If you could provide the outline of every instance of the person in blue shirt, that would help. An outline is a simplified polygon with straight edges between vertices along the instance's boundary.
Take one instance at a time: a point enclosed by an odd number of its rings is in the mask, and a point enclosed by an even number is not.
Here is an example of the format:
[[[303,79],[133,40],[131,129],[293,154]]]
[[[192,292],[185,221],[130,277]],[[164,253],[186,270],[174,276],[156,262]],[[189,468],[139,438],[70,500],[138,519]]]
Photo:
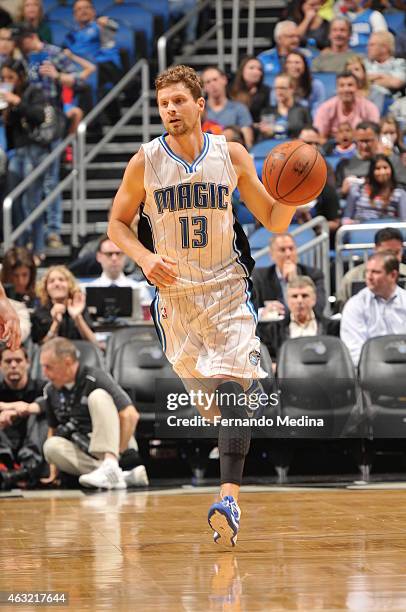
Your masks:
[[[107,86],[118,82],[122,76],[122,67],[119,50],[113,39],[118,28],[118,23],[106,17],[99,17],[96,21],[96,12],[91,0],[75,0],[73,7],[73,14],[76,25],[66,36],[62,46],[67,48],[76,55],[84,57],[97,66],[97,92],[99,100],[104,94]],[[120,110],[116,102],[111,104],[108,110],[109,117],[112,124],[120,118]]]
[[[269,86],[272,86],[275,77],[283,71],[286,58],[289,53],[299,49],[300,39],[297,25],[291,21],[287,20],[276,23],[273,35],[275,43],[274,47],[259,54],[258,58],[262,63],[264,67],[264,83]],[[309,61],[311,57],[311,51],[304,49],[300,49]]]

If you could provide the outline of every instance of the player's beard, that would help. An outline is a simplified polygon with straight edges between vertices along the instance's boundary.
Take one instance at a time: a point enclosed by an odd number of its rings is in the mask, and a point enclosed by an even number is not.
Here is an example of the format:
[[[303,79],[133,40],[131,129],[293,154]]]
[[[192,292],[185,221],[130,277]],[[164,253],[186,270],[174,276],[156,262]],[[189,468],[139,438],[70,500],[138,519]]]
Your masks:
[[[169,123],[165,126],[168,134],[175,137],[187,135],[190,135],[193,131],[197,122],[200,122],[200,116],[196,118],[193,124],[189,124],[182,118],[179,123],[175,125]]]
[[[169,124],[166,129],[170,136],[181,136],[186,135],[191,132],[190,128],[183,122],[181,122],[175,125]]]

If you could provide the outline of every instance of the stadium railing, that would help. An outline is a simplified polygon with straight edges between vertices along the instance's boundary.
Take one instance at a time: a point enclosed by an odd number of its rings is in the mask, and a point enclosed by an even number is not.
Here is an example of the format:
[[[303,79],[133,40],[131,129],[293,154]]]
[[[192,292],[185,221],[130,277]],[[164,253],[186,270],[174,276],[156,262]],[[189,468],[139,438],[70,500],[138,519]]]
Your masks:
[[[164,71],[168,65],[168,43],[175,35],[179,33],[196,13],[200,13],[211,4],[211,0],[204,0],[198,3],[194,9],[187,14],[158,39],[157,48],[158,46],[158,64],[159,72]],[[223,4],[222,0],[215,0],[216,23],[203,34],[193,45],[193,52],[200,48],[215,34],[217,39],[217,54],[219,67],[224,71],[224,41]]]
[[[329,226],[327,220],[322,216],[318,216],[308,222],[295,228],[290,233],[298,244],[297,249],[300,261],[305,264],[321,269],[323,273],[326,292],[327,297],[331,294],[330,270],[329,247]],[[301,235],[308,232],[308,230],[318,228],[318,233],[313,235],[315,237],[300,244],[300,239]],[[267,246],[253,254],[253,258],[257,261],[269,252],[269,247]]]
[[[103,150],[104,145],[112,140],[120,128],[127,123],[138,109],[142,107],[143,142],[147,142],[149,138],[149,63],[143,59],[138,61],[120,81],[96,106],[84,119],[79,125],[76,134],[67,136],[34,170],[30,175],[5,197],[3,204],[4,242],[3,246],[4,252],[11,247],[15,241],[54,201],[56,197],[64,191],[70,189],[72,206],[71,213],[72,236],[70,245],[75,247],[79,246],[79,237],[86,237],[86,181],[88,164]],[[73,149],[73,162],[72,169],[58,185],[17,228],[13,230],[12,217],[13,206],[15,202],[49,167],[55,160],[60,157],[70,144]],[[141,71],[141,92],[140,96],[117,122],[90,151],[86,154],[86,135],[88,126],[97,118],[110,103],[118,96]]]

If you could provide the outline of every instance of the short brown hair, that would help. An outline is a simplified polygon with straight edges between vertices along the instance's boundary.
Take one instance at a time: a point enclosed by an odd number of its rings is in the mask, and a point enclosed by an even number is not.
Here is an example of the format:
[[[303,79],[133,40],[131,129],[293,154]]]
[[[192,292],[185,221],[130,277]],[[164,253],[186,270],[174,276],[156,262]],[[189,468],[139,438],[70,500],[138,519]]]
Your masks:
[[[202,89],[202,83],[201,79],[194,69],[185,65],[178,65],[169,68],[157,76],[155,82],[155,86],[157,94],[162,89],[171,85],[179,83],[183,83],[189,90],[195,100],[203,96]]]
[[[14,351],[10,351],[12,350],[8,347],[6,346],[1,346],[0,349],[0,363],[2,362],[3,358],[5,352],[8,351],[14,352],[21,351],[23,354],[26,361],[30,361],[27,350],[23,345],[20,345],[20,347]]]
[[[379,251],[381,252],[376,252],[370,255],[367,261],[375,260],[379,260],[382,262],[384,270],[387,275],[391,274],[394,270],[399,274],[399,262],[398,260],[392,251]]]
[[[27,295],[33,298],[35,294],[35,287],[37,270],[32,254],[24,247],[15,246],[8,249],[4,255],[3,264],[0,277],[2,284],[12,284],[12,276],[14,271],[21,267],[27,267],[30,272],[29,281],[26,290]]]

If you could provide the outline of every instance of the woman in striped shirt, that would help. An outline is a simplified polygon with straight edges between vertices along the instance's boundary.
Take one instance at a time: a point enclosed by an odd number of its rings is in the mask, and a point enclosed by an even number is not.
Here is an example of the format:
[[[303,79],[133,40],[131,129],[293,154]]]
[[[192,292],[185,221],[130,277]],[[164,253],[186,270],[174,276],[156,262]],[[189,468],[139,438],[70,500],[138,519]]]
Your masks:
[[[364,184],[353,184],[347,197],[347,202],[343,217],[343,224],[365,222],[377,219],[393,218],[402,221],[406,221],[406,194],[405,190],[397,186],[397,182],[393,166],[390,160],[384,154],[379,154],[371,161],[368,175]]]

